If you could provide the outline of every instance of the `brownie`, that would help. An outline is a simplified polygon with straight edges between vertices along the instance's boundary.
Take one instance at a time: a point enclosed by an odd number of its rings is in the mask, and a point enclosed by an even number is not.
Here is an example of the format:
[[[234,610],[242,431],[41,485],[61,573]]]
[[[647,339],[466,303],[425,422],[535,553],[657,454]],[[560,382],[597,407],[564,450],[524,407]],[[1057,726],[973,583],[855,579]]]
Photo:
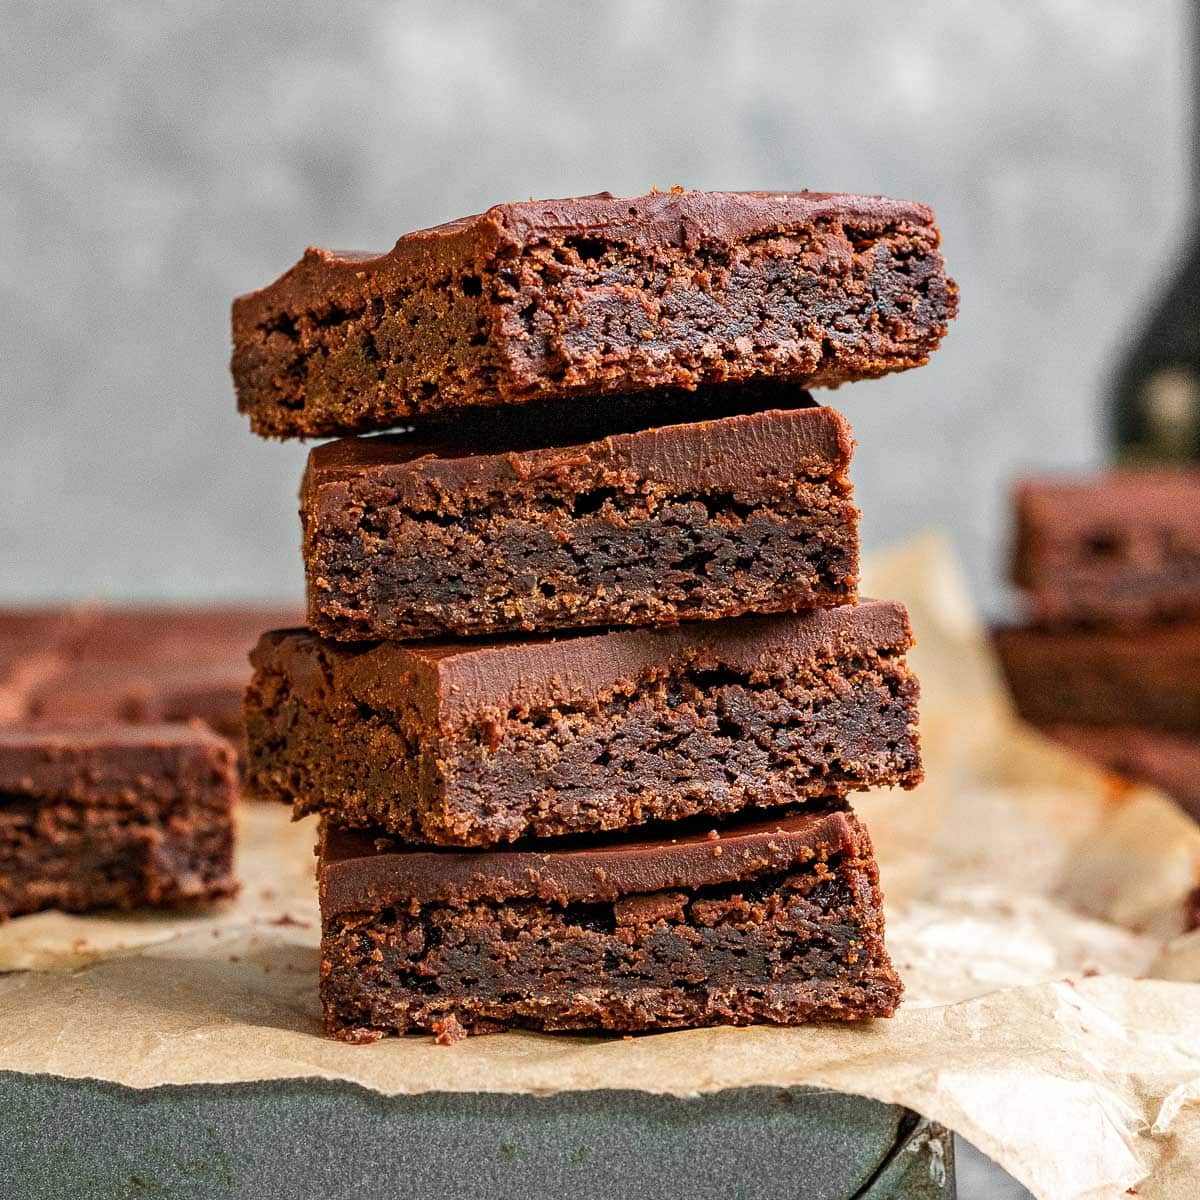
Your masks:
[[[1093,478],[1074,480],[1030,480],[1019,485],[1016,494],[1015,580],[1028,591],[1034,620],[1047,625],[1079,624],[1131,626],[1160,620],[1200,616],[1200,469],[1147,468],[1122,470]]]
[[[353,438],[313,449],[301,492],[309,626],[328,638],[361,640],[473,635],[605,625],[653,625],[844,604],[856,597],[858,562],[857,512],[846,473],[854,444],[849,424],[831,408],[797,407],[617,434],[583,444],[521,450],[498,438],[503,449],[480,452],[479,443],[442,445],[412,437]]]
[[[710,193],[673,189],[628,200],[610,195],[496,205],[483,214],[403,236],[387,254],[308,249],[301,261],[270,286],[234,301],[232,369],[240,408],[259,434],[281,437],[329,435],[387,429],[427,414],[470,406],[493,405],[773,377],[810,385],[833,385],[921,365],[938,344],[957,308],[957,288],[945,273],[932,213],[924,205],[882,198],[814,193]]]
[[[1009,628],[995,631],[995,644],[1019,713],[1034,725],[1142,726],[1180,733],[1200,733],[1200,622],[1181,622],[1135,630]]]
[[[27,644],[20,686],[13,688],[6,714],[10,719],[31,718],[149,723],[202,719],[218,732],[238,742],[242,737],[242,700],[249,673],[248,654],[264,628],[298,618],[301,611],[291,606],[178,607],[110,608],[90,605],[32,615],[0,611],[0,664],[3,660],[4,628],[19,617],[40,615],[43,624]]]
[[[61,671],[68,659],[75,629],[74,611],[67,609],[0,608],[0,721],[18,720],[27,715],[28,698],[31,691]]]
[[[655,820],[731,813],[749,806],[774,806],[881,785],[915,786],[922,776],[916,727],[917,684],[902,656],[912,641],[906,610],[899,604],[867,600],[858,606],[640,630],[466,642],[336,643],[302,630],[269,632],[251,655],[255,674],[247,692],[248,790],[292,804],[297,815],[320,810],[341,826],[379,826],[409,840],[436,844],[481,846],[524,838],[616,829]]]
[[[883,1017],[893,1014],[903,988],[886,954],[877,871],[868,834],[851,812],[822,810],[791,812],[746,824],[619,840],[592,838],[577,846],[465,852],[419,851],[369,831],[348,831],[325,824],[318,853],[322,925],[321,992],[327,1033],[355,1043],[411,1031],[484,1033],[518,1027],[546,1030],[597,1029],[633,1031],[759,1022],[789,1025],[811,1020]]]
[[[233,807],[237,792],[234,754],[228,743],[201,725],[158,725],[138,727],[115,723],[16,722],[0,725],[0,919],[52,907],[76,912],[99,907],[133,908],[211,901],[235,893]]]
[[[1170,795],[1187,811],[1200,820],[1200,738],[1130,727],[1104,728],[1059,725],[1047,728],[1048,734],[1109,772],[1135,782],[1148,784]]]

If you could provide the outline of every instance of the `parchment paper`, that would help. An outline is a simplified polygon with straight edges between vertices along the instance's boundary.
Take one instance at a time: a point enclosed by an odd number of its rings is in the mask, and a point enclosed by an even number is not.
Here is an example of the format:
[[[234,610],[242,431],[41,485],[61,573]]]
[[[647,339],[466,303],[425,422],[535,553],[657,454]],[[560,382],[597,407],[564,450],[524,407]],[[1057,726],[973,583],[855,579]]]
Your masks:
[[[446,1049],[420,1037],[352,1048],[319,1036],[316,985],[318,927],[312,880],[312,828],[269,806],[247,803],[242,813],[241,899],[213,915],[120,919],[39,914],[0,927],[0,987],[0,1069],[98,1078],[133,1086],[300,1077],[343,1079],[389,1094],[435,1089],[546,1093],[564,1089],[627,1088],[684,1095],[750,1085],[816,1085],[904,1104],[959,1131],[1045,1200],[1110,1197],[1200,1197],[1200,933],[1181,936],[1184,894],[1200,879],[1200,829],[1161,795],[1120,785],[1017,725],[1006,706],[984,641],[949,555],[931,538],[877,562],[869,572],[869,593],[908,601],[921,644],[911,659],[923,682],[923,733],[929,780],[917,793],[871,794],[858,803],[877,844],[888,901],[889,945],[909,990],[899,1016],[870,1024],[682,1032],[629,1039],[517,1034],[471,1039]]]

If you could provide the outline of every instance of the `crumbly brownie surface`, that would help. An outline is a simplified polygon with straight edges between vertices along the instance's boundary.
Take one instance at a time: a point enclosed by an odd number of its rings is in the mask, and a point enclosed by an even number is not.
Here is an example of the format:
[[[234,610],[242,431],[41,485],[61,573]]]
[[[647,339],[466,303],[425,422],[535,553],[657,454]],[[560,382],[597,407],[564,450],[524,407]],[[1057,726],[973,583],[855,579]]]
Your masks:
[[[325,642],[305,630],[266,634],[251,658],[256,672],[247,693],[248,789],[261,796],[291,803],[298,814],[321,810],[342,826],[379,826],[413,841],[452,845],[485,845],[528,837],[616,829],[653,820],[724,814],[758,805],[774,806],[881,785],[915,786],[922,777],[916,727],[917,684],[902,656],[913,640],[903,605],[868,600],[859,605],[787,615],[697,623],[673,628],[463,643],[357,644]]]
[[[1200,470],[1158,468],[1116,471],[1101,477],[1076,480],[1028,480],[1016,491],[1015,581],[1028,591],[1034,620],[1049,625],[1134,626],[1163,619],[1200,616]]]
[[[450,1022],[473,1034],[510,1028],[644,1030],[759,1022],[793,1024],[809,1020],[891,1016],[903,990],[885,951],[877,872],[867,833],[849,811],[820,811],[657,839],[609,842],[593,839],[575,849],[466,852],[417,852],[370,833],[323,828],[319,872],[322,918],[321,989],[327,1032],[350,1041],[370,1041],[388,1033],[444,1029]]]
[[[270,436],[316,436],[381,430],[447,409],[771,377],[812,385],[833,385],[921,365],[939,342],[957,308],[957,287],[946,277],[932,212],[918,204],[880,198],[814,193],[710,193],[680,190],[623,200],[609,195],[499,205],[480,215],[404,236],[385,255],[312,249],[277,282],[234,302],[232,368],[239,402],[256,432]]]
[[[22,722],[0,726],[0,919],[51,907],[77,911],[101,907],[132,908],[214,900],[233,894],[233,807],[236,796],[236,769],[231,747],[204,727],[179,725],[129,726],[119,724]]]
[[[360,438],[327,444],[312,451],[301,494],[310,627],[328,638],[359,640],[472,635],[604,625],[655,625],[843,604],[856,598],[858,562],[857,513],[846,474],[854,442],[847,421],[828,408],[801,406],[611,436],[584,444],[482,455],[407,437]]]
[[[1008,628],[995,631],[995,644],[1017,708],[1023,717],[1034,725],[1142,726],[1185,734],[1200,734],[1200,622],[1190,621],[1130,630]]]

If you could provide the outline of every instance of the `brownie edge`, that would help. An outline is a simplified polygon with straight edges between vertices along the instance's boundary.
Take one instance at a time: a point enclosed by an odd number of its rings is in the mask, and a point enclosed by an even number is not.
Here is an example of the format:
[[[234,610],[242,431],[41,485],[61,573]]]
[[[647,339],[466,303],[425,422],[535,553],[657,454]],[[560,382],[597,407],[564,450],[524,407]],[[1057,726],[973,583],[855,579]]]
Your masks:
[[[771,410],[615,435],[582,444],[475,454],[406,436],[349,439],[318,446],[310,455],[301,494],[309,625],[325,637],[353,641],[490,634],[600,626],[661,625],[844,604],[857,597],[858,517],[846,472],[854,443],[848,422],[832,409],[813,406]]]
[[[0,919],[47,908],[80,911],[104,907],[131,909],[207,902],[230,896],[238,890],[233,870],[236,763],[231,745],[200,725],[144,725],[37,721],[0,725]]]

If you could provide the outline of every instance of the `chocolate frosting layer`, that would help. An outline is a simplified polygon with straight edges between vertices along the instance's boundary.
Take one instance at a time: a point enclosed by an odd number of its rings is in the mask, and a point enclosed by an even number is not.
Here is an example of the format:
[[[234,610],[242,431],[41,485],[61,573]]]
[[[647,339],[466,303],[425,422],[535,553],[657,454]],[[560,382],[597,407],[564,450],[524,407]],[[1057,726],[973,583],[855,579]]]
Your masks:
[[[520,488],[525,491],[543,480],[586,488],[592,480],[627,474],[631,484],[650,483],[681,492],[723,491],[760,499],[765,489],[804,477],[844,477],[855,444],[848,422],[832,409],[813,406],[748,414],[617,434],[593,442],[554,448],[475,454],[456,445],[439,444],[402,435],[345,439],[320,446],[311,451],[302,491],[305,507],[313,506],[321,490],[370,474],[372,483],[387,489],[389,502],[435,508],[444,494],[461,499]]]
[[[607,192],[585,197],[499,204],[482,213],[402,236],[390,252],[338,251],[309,247],[301,261],[266,288],[235,301],[235,328],[248,328],[281,311],[296,312],[327,302],[330,289],[369,274],[407,274],[415,268],[433,270],[444,261],[459,260],[473,250],[481,255],[511,254],[546,238],[598,236],[651,253],[668,248],[727,247],[749,238],[793,233],[819,221],[848,221],[868,231],[899,223],[922,227],[933,227],[933,212],[923,204],[886,198],[815,192],[710,192],[678,190],[620,199]]]
[[[464,903],[477,900],[501,902],[527,897],[556,903],[613,901],[623,896],[678,888],[687,891],[748,878],[766,872],[777,873],[856,848],[863,833],[852,814],[840,810],[829,812],[802,812],[671,838],[625,840],[615,843],[542,851],[467,851],[408,850],[395,840],[325,825],[321,833],[319,877],[322,915],[326,918],[351,911],[367,911],[410,903]]]
[[[824,656],[841,658],[860,650],[905,652],[914,643],[906,608],[899,602],[864,599],[857,605],[770,616],[751,616],[658,629],[637,629],[571,634],[556,638],[531,636],[473,641],[355,644],[326,642],[306,630],[283,630],[266,634],[251,659],[257,666],[284,670],[295,694],[334,692],[382,710],[411,711],[416,705],[427,724],[454,728],[488,712],[528,709],[592,700],[605,693],[633,691],[639,679],[677,669],[714,670],[724,667],[745,675],[776,676],[789,665]]]

